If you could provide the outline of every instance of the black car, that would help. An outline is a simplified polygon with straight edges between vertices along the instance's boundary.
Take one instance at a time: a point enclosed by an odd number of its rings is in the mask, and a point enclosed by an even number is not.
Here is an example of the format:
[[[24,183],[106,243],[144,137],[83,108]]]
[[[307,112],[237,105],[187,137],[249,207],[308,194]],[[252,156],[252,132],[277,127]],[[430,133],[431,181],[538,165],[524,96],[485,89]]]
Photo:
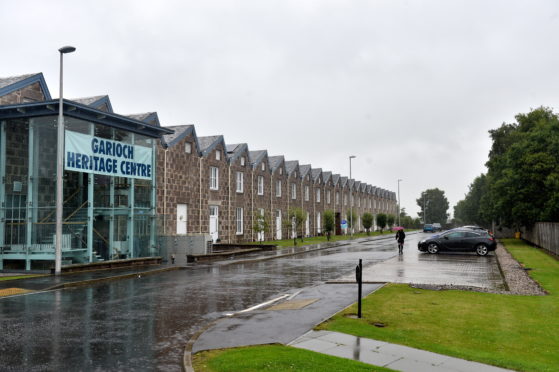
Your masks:
[[[432,254],[436,254],[440,251],[451,251],[462,252],[469,251],[476,252],[478,255],[483,256],[496,249],[496,241],[487,231],[466,229],[453,229],[440,234],[433,235],[428,238],[421,240],[418,244],[418,249],[423,252],[427,252]]]

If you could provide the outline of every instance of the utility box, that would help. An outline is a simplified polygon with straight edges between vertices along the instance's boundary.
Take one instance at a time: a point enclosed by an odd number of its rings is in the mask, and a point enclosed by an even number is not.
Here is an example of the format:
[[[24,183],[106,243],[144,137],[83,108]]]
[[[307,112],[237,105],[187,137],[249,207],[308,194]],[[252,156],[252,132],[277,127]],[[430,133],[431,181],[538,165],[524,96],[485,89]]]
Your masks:
[[[161,256],[166,263],[171,264],[172,260],[171,258],[174,253],[175,256],[175,265],[186,265],[188,255],[195,255],[211,253],[212,248],[212,239],[210,234],[187,234],[185,235],[159,236],[158,240],[161,250]]]

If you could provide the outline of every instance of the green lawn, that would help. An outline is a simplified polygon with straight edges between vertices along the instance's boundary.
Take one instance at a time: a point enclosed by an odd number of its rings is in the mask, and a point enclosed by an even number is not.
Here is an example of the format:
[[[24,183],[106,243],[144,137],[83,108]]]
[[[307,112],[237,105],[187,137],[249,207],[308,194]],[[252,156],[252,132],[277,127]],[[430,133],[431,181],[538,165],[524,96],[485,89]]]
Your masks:
[[[30,275],[23,275],[5,276],[0,276],[0,281],[14,280],[16,279],[29,278],[41,276],[45,276],[42,274],[32,274]]]
[[[279,345],[266,345],[222,350],[218,350],[196,353],[193,358],[193,367],[196,372],[232,372],[275,371],[279,372],[290,371],[305,372],[328,371],[344,372],[373,371],[383,372],[392,370],[380,367],[376,367],[351,360],[321,354],[310,351]]]
[[[317,328],[341,332],[400,344],[507,368],[525,371],[559,371],[559,262],[542,251],[531,247],[517,240],[505,240],[506,246],[516,259],[531,269],[530,274],[551,294],[547,296],[522,296],[502,295],[452,290],[444,291],[434,291],[415,289],[405,285],[390,284],[363,300],[363,319],[351,319],[346,316],[356,314],[356,306],[350,307]],[[374,322],[385,323],[384,329],[373,326]]]
[[[328,241],[326,236],[319,236],[315,237],[307,237],[303,239],[302,243],[300,239],[297,239],[297,246],[324,243]],[[293,247],[293,239],[286,239],[282,240],[276,240],[260,242],[255,242],[252,244],[273,244],[278,246],[278,248]],[[354,239],[358,238],[371,237],[381,235],[390,235],[395,234],[395,232],[389,231],[383,231],[383,233],[377,231],[375,232],[371,232],[369,236],[365,233],[354,234],[353,237]],[[332,235],[330,241],[333,242],[346,240],[350,240],[352,238],[348,235]]]

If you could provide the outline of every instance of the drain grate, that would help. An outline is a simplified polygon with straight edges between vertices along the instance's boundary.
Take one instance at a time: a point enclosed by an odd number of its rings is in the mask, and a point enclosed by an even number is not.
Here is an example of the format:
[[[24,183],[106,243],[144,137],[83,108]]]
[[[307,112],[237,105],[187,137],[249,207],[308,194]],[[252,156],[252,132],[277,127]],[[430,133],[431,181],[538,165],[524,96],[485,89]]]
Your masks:
[[[270,307],[266,310],[294,310],[301,309],[319,300],[320,299],[303,299],[299,300],[290,300]]]

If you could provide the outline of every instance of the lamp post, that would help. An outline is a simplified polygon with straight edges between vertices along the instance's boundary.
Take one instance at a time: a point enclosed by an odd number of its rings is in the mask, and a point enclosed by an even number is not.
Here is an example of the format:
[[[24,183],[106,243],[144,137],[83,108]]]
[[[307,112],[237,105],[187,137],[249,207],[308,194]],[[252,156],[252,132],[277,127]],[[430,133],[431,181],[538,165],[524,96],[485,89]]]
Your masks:
[[[57,162],[56,195],[56,211],[55,264],[55,274],[58,275],[61,273],[62,249],[62,226],[63,204],[63,178],[64,144],[64,131],[63,102],[63,55],[65,54],[74,52],[77,48],[70,46],[64,46],[58,50],[60,53],[60,77],[59,100],[59,111],[57,131]]]
[[[400,219],[400,213],[401,215],[400,208],[400,183],[402,180],[403,179],[399,179],[397,180],[398,184],[398,226],[401,226]]]
[[[353,198],[350,190],[349,194],[350,198],[350,235],[352,239],[353,237],[353,214],[352,210],[353,204]],[[349,157],[349,171],[350,169],[349,177],[350,181],[352,179],[352,175],[351,160],[354,158],[356,158],[356,156],[352,155],[350,156]]]

